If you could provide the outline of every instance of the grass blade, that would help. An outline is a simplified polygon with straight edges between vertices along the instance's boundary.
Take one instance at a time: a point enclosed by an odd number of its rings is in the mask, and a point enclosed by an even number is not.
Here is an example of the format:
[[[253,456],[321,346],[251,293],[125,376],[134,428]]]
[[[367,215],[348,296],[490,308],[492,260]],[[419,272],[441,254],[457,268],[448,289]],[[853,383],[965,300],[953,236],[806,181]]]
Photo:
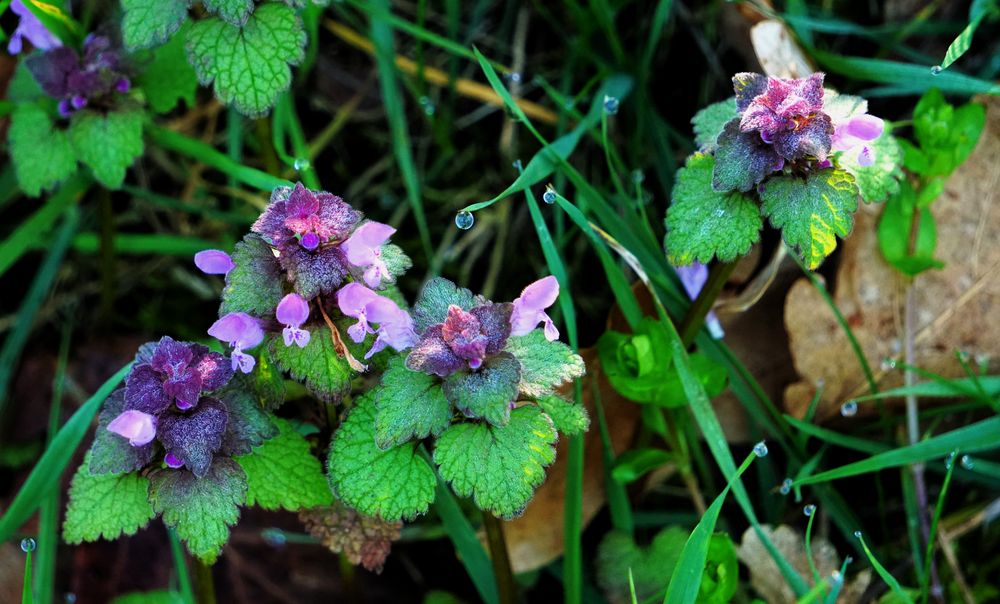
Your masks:
[[[137,255],[177,256],[191,259],[197,252],[207,249],[217,248],[220,243],[216,240],[208,240],[180,235],[166,234],[119,234],[115,233],[113,249],[116,254]],[[91,232],[85,232],[77,235],[73,240],[73,246],[76,251],[87,254],[100,253],[101,247],[99,234]]]
[[[32,557],[32,551],[28,550],[26,553],[24,574],[23,578],[22,599],[22,604],[33,604],[35,600],[33,596]]]
[[[435,508],[441,518],[443,525],[457,552],[460,559],[483,601],[489,604],[499,604],[499,597],[496,580],[491,563],[474,530],[463,513],[456,499],[439,475],[435,500]]]
[[[931,88],[938,88],[943,92],[964,95],[985,94],[1000,95],[1000,85],[984,80],[954,72],[942,72],[937,75],[932,75],[931,66],[926,66],[887,60],[843,56],[814,49],[812,54],[828,71],[844,75],[853,79],[898,85],[902,93],[919,94]]]
[[[969,15],[969,23],[949,46],[939,68],[946,69],[969,50],[975,31],[986,17],[991,13],[1000,12],[1000,7],[995,0],[973,0]]]
[[[197,604],[195,597],[184,551],[180,541],[174,529],[168,529],[168,537],[170,544],[173,561],[177,575],[179,592],[185,604]]]
[[[61,476],[90,427],[92,421],[104,401],[118,385],[128,372],[133,364],[129,363],[124,366],[110,378],[79,408],[59,431],[36,465],[8,508],[0,519],[0,541],[5,541],[11,537],[37,509],[44,497],[59,485]]]
[[[849,449],[855,450],[871,454],[877,454],[886,451],[889,447],[869,439],[845,435],[786,415],[785,420],[803,433],[820,439],[825,442]]]
[[[81,176],[76,176],[68,181],[46,201],[44,205],[29,218],[24,221],[0,246],[0,277],[4,274],[22,255],[39,241],[43,240],[46,233],[67,208],[81,196],[89,184],[89,180]]]
[[[975,378],[957,378],[916,383],[910,386],[903,386],[875,394],[858,397],[854,400],[860,401],[866,400],[904,397],[910,395],[927,398],[945,398],[964,397],[979,398],[984,394],[988,397],[995,397],[1000,396],[1000,376],[979,376]]]
[[[899,583],[875,557],[868,546],[860,532],[855,534],[859,540],[862,548],[869,561],[877,573],[890,588],[899,601],[908,604],[913,604],[913,600],[905,590],[901,587]]]

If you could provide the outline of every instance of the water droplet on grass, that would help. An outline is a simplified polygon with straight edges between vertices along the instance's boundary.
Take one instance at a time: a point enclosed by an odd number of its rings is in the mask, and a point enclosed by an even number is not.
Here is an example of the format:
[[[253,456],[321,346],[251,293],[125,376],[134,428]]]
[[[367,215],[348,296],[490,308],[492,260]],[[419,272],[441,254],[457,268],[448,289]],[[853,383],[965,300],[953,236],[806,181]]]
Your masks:
[[[23,552],[33,552],[36,548],[36,542],[33,538],[25,538],[20,542],[20,546]]]
[[[768,448],[765,442],[761,441],[753,447],[753,452],[758,458],[765,457],[768,453]]]
[[[779,492],[783,495],[788,495],[790,492],[794,481],[790,478],[785,478],[780,487]]]
[[[936,66],[931,67],[931,74],[935,76],[940,75],[940,74],[943,70],[943,69],[940,65],[936,65]]]
[[[616,115],[619,110],[620,106],[620,102],[618,98],[605,95],[604,100],[603,104],[605,113],[609,115]]]
[[[856,539],[861,539],[862,535],[862,533],[860,530],[856,530],[853,534]]]
[[[816,510],[816,506],[814,504],[810,504],[803,507],[803,512],[805,516],[810,517],[814,514]]]
[[[853,401],[848,401],[843,404],[840,411],[843,417],[852,417],[856,415],[858,411],[858,406],[857,402],[852,400]]]
[[[419,103],[423,109],[424,113],[428,116],[432,116],[436,113],[436,108],[433,102],[429,97],[425,96],[421,96],[419,99]]]
[[[897,362],[894,358],[890,357],[885,357],[882,361],[881,365],[883,370],[890,371],[888,370],[893,370],[897,367]]]
[[[972,458],[967,455],[963,455],[960,460],[960,464],[964,469],[968,470],[972,470],[975,464]]]
[[[455,224],[459,229],[468,230],[472,228],[475,220],[473,214],[468,211],[461,211],[456,214],[455,219]]]
[[[284,532],[280,529],[271,527],[261,530],[261,536],[264,541],[273,547],[282,547],[287,543],[287,538]]]
[[[543,193],[542,199],[545,203],[550,205],[556,202],[556,194],[554,190],[548,189]]]
[[[295,158],[293,164],[293,168],[297,171],[301,171],[309,169],[311,166],[310,160],[303,158]]]

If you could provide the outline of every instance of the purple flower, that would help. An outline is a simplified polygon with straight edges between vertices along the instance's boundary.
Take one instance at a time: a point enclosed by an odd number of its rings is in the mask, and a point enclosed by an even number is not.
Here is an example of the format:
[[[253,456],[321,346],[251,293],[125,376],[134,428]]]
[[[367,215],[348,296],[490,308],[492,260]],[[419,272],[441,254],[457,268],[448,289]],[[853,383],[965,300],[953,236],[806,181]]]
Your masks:
[[[674,267],[688,296],[692,301],[696,298],[706,283],[708,278],[709,271],[707,266],[696,261],[691,264],[686,266]],[[714,312],[710,311],[705,317],[705,322],[713,338],[720,339],[724,336],[724,332],[718,319]]]
[[[156,434],[157,417],[141,411],[130,409],[121,413],[107,425],[107,430],[128,439],[130,445],[136,447],[145,445],[152,441]]]
[[[559,332],[550,317],[543,311],[554,303],[559,293],[559,284],[557,279],[551,275],[536,281],[524,288],[520,296],[513,303],[513,309],[510,320],[512,336],[522,336],[531,332],[540,322],[544,322],[544,334],[547,340],[553,341],[559,338]]]
[[[184,461],[178,458],[175,454],[171,452],[167,452],[164,457],[164,461],[168,467],[175,469],[180,468],[184,466]]]
[[[66,115],[86,107],[110,108],[122,91],[122,81],[128,81],[127,67],[121,56],[121,50],[113,45],[109,37],[91,34],[84,42],[83,51],[80,55],[73,48],[63,47],[54,48],[42,54],[26,58],[26,66],[44,91],[52,97],[60,100],[59,109],[61,114]]]
[[[180,409],[188,409],[197,404],[202,392],[213,391],[227,384],[233,375],[223,356],[197,344],[176,341],[166,335],[152,348],[148,359],[135,365],[126,379],[125,394],[126,409],[157,415],[174,403]]]
[[[337,292],[337,302],[342,314],[359,320],[348,329],[348,334],[354,342],[361,343],[368,334],[376,334],[376,339],[364,358],[367,359],[388,346],[397,351],[401,351],[413,345],[417,340],[411,316],[391,300],[377,294],[366,287],[357,283],[349,283]],[[380,327],[373,329],[369,323],[376,323]]]
[[[36,49],[47,50],[60,47],[62,45],[61,41],[48,31],[38,18],[23,4],[22,0],[13,0],[10,5],[10,10],[21,18],[19,24],[12,34],[7,48],[9,53],[13,55],[19,54],[23,49],[23,40],[27,39]]]
[[[487,358],[502,351],[511,332],[512,304],[495,304],[489,303],[466,311],[456,305],[449,305],[445,322],[427,328],[406,359],[406,366],[412,370],[445,377],[466,367],[473,370],[479,369]]]
[[[215,322],[208,330],[208,334],[232,346],[231,359],[232,370],[234,371],[238,368],[244,373],[250,373],[253,369],[256,362],[253,356],[246,354],[244,350],[251,349],[260,344],[264,338],[264,333],[257,319],[243,312],[227,314]]]
[[[341,246],[349,263],[354,266],[364,269],[364,282],[371,288],[377,288],[381,283],[382,279],[391,277],[387,267],[381,256],[381,248],[397,230],[388,225],[376,222],[366,222],[357,228]]]
[[[290,346],[294,343],[302,349],[310,342],[310,332],[301,328],[302,324],[307,321],[310,312],[308,302],[296,293],[290,293],[285,296],[277,306],[276,315],[277,321],[285,326],[282,332],[285,345]]]
[[[740,73],[733,77],[737,108],[740,113],[740,132],[757,132],[762,141],[772,146],[779,156],[791,161],[808,158],[824,160],[829,152],[834,129],[830,118],[823,110],[823,86],[824,74],[818,73],[802,79],[786,79],[774,78],[752,73]]]
[[[197,267],[206,274],[212,274],[227,275],[235,266],[235,264],[230,256],[221,250],[209,249],[197,253],[194,257],[194,262]]]
[[[835,128],[832,140],[832,150],[839,151],[857,153],[857,163],[861,166],[871,166],[874,162],[874,157],[871,149],[866,143],[876,140],[881,136],[884,130],[884,121],[880,118],[866,113],[850,117],[846,121],[834,123]]]

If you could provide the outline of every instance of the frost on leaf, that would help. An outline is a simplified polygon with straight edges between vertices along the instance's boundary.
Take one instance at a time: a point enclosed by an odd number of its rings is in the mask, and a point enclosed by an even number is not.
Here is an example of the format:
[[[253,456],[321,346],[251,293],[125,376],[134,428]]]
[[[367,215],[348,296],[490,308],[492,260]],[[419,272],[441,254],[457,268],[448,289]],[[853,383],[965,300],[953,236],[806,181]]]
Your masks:
[[[517,359],[509,353],[501,353],[489,359],[476,371],[454,373],[443,382],[444,396],[468,417],[481,418],[497,426],[506,425],[509,421],[511,404],[515,402],[518,394],[521,368]]]
[[[232,257],[236,266],[226,274],[226,284],[222,293],[221,315],[233,312],[244,312],[257,315],[266,315],[272,313],[283,296],[281,269],[269,245],[258,235],[252,233],[245,236],[242,242],[236,244]]]
[[[584,406],[565,399],[557,395],[548,395],[538,399],[537,404],[552,420],[557,431],[569,436],[581,434],[589,429],[590,419]]]
[[[430,326],[444,322],[448,315],[448,306],[453,305],[467,311],[486,302],[481,296],[476,296],[469,290],[458,286],[449,280],[440,277],[429,280],[423,287],[412,310],[416,333],[422,333]]]
[[[239,506],[246,502],[247,478],[242,468],[230,459],[216,458],[205,476],[199,479],[187,470],[162,469],[150,475],[151,486],[149,496],[155,512],[162,514],[162,519],[167,526],[175,529],[178,535],[187,545],[189,551],[208,565],[215,561],[229,536],[230,527],[236,524],[240,513]]]
[[[667,236],[665,240],[668,258],[676,266],[688,265],[696,261],[707,265],[714,257],[727,262],[747,253],[752,245],[759,239],[763,223],[758,207],[752,199],[738,192],[721,193],[713,189],[712,182],[715,160],[712,156],[697,153],[688,159],[686,165],[678,172],[672,194],[672,202],[666,217]]]
[[[536,329],[524,336],[512,337],[508,340],[505,350],[514,356],[521,365],[519,388],[521,394],[532,397],[545,396],[561,385],[584,375],[585,369],[583,359],[562,342],[547,340],[542,330]]]
[[[726,124],[738,117],[735,101],[735,97],[726,100],[711,104],[699,111],[691,120],[695,135],[695,144],[701,151],[709,151],[714,150],[717,138],[722,132]]]
[[[785,243],[795,250],[810,269],[815,269],[836,247],[836,237],[845,238],[853,229],[853,213],[857,208],[858,190],[853,176],[843,170],[825,169],[812,173],[806,179],[796,176],[783,176],[770,179],[764,186],[761,195],[762,205],[761,210],[775,228],[780,229]]]
[[[124,44],[127,50],[132,51],[153,47],[163,43],[176,33],[187,18],[187,12],[190,4],[190,0],[122,0],[123,17],[122,26],[122,33]]]
[[[122,535],[131,535],[144,526],[155,516],[153,509],[148,500],[149,479],[136,473],[94,475],[89,472],[92,455],[88,454],[74,476],[70,487],[69,498],[63,528],[63,539],[72,544],[104,538],[112,541]]]
[[[318,398],[327,402],[338,401],[350,390],[351,370],[345,358],[338,353],[333,342],[330,329],[324,324],[312,323],[305,326],[312,335],[307,345],[303,348],[296,346],[286,346],[278,339],[274,339],[270,342],[269,351],[279,368],[287,372],[297,381],[302,382]]]
[[[76,157],[68,135],[65,131],[55,127],[47,113],[38,106],[31,104],[21,104],[12,114],[8,139],[10,152],[20,188],[29,196],[37,196],[44,190],[52,189],[75,173],[77,169]]]
[[[406,368],[402,357],[392,357],[379,385],[374,391],[376,411],[375,422],[375,437],[379,447],[388,448],[431,435],[437,436],[449,426],[452,415],[451,405],[447,400],[437,379],[424,373],[412,371]]]
[[[257,505],[268,510],[282,509],[293,511],[331,504],[332,495],[319,460],[312,455],[309,442],[297,432],[288,420],[277,418],[278,434],[255,448],[250,454],[235,458],[247,474],[247,505]]]
[[[364,515],[377,516],[388,521],[412,518],[426,512],[435,495],[436,480],[432,469],[417,452],[415,442],[383,450],[375,442],[375,406],[371,393],[357,399],[355,406],[344,421],[331,442],[328,460],[328,477],[336,495],[345,503]]]
[[[267,113],[280,95],[291,83],[291,65],[298,64],[304,57],[303,50],[307,37],[300,20],[292,8],[278,3],[267,3],[259,6],[249,17],[243,26],[235,26],[219,18],[209,18],[196,22],[188,33],[186,44],[189,58],[202,84],[207,85],[214,82],[214,92],[221,102],[229,104],[248,117],[259,117]]]
[[[82,111],[74,115],[68,132],[71,144],[78,160],[92,169],[95,178],[106,187],[116,190],[123,183],[127,169],[143,152],[144,148],[142,134],[144,114],[141,110],[133,109],[102,114],[92,111]]]
[[[522,512],[538,487],[545,479],[545,467],[554,462],[557,434],[551,419],[536,407],[526,406],[513,410],[508,425],[500,427],[478,422],[457,424],[448,429],[437,439],[434,454],[441,476],[450,483],[456,494],[465,497],[472,496],[478,507],[505,519],[512,519]]]
[[[337,501],[331,506],[301,511],[299,517],[310,534],[317,538],[334,553],[343,553],[352,564],[360,564],[372,572],[380,573],[384,563],[391,550],[391,543],[401,536],[402,523],[385,521],[377,517],[363,515]]]

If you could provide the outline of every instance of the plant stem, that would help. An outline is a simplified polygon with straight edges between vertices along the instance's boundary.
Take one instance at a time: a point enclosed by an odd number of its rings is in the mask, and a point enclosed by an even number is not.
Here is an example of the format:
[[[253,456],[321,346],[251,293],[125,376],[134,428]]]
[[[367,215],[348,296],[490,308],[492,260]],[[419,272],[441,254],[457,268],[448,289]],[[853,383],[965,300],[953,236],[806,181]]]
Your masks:
[[[678,328],[679,335],[685,347],[689,347],[693,342],[701,328],[705,317],[711,309],[726,282],[736,267],[736,261],[725,263],[717,263],[711,267],[707,281],[685,315]]]
[[[197,604],[217,604],[212,571],[212,566],[207,564],[196,558],[194,561],[194,578]]]
[[[516,600],[516,589],[501,521],[488,511],[483,511],[483,523],[486,533],[493,567],[497,582],[500,604],[514,604]]]

